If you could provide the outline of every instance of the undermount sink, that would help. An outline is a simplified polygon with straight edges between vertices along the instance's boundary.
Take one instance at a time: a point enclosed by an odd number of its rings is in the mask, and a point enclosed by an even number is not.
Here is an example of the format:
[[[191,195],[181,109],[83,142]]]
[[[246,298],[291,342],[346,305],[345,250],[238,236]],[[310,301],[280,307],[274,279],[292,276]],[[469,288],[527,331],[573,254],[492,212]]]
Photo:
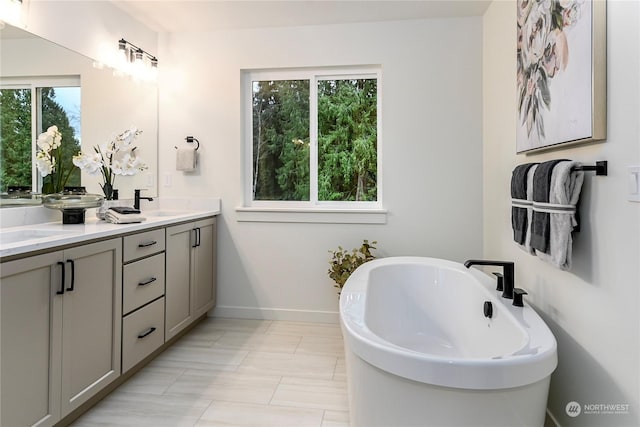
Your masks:
[[[187,211],[179,210],[150,210],[146,212],[143,211],[143,214],[153,217],[165,217],[182,215],[188,213]]]
[[[78,234],[74,231],[60,230],[51,230],[29,229],[22,229],[24,230],[4,231],[0,232],[0,244],[5,245],[32,240],[49,238],[54,237],[58,237],[66,235]]]

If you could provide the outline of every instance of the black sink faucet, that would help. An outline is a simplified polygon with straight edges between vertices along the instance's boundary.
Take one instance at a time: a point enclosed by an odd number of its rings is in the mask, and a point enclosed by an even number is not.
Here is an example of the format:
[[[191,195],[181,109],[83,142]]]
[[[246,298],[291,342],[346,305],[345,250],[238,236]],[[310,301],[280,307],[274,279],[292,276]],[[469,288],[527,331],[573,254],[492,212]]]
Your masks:
[[[140,200],[142,199],[150,201],[153,201],[153,198],[149,197],[141,197],[140,194],[141,190],[139,189],[135,189],[134,192],[134,209],[140,209]]]
[[[498,266],[503,268],[504,284],[503,292],[502,297],[510,299],[513,299],[514,289],[514,262],[504,261],[480,260],[468,260],[464,262],[464,266],[468,268],[474,265]]]

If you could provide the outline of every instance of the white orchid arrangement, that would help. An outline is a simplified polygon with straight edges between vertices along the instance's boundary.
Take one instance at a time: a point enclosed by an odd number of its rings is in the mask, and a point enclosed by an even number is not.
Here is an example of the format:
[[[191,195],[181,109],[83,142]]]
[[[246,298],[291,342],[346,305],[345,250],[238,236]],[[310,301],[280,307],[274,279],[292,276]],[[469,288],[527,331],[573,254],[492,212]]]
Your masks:
[[[43,178],[43,183],[42,192],[47,194],[62,191],[70,176],[73,170],[72,167],[64,168],[70,164],[65,165],[62,160],[62,136],[56,125],[48,127],[47,131],[40,134],[37,139],[36,167]]]
[[[117,175],[128,176],[134,175],[141,171],[145,170],[149,167],[135,154],[136,147],[132,145],[133,141],[143,132],[133,127],[119,134],[111,141],[94,147],[94,153],[86,154],[80,151],[77,155],[73,157],[73,163],[85,172],[91,175],[96,175],[100,172],[105,183],[100,184],[106,199],[112,201],[115,179]]]
[[[518,0],[517,5],[517,73],[518,107],[521,122],[526,128],[528,137],[535,131],[539,138],[545,138],[543,119],[541,112],[542,107],[550,108],[551,96],[549,88],[549,80],[567,67],[569,56],[569,49],[565,30],[575,25],[581,16],[581,7],[585,0]]]

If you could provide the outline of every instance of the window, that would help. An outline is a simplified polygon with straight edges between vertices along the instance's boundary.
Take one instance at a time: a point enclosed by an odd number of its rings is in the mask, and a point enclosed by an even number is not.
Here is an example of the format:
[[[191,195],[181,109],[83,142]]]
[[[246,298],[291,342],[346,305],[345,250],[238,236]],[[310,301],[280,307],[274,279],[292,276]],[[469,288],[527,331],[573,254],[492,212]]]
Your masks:
[[[61,133],[63,142],[61,146],[63,162],[71,164],[71,157],[80,150],[80,92],[79,77],[62,77],[60,78],[33,79],[23,78],[3,78],[0,83],[0,192],[7,192],[10,187],[26,187],[40,192],[42,179],[38,174],[35,162],[37,136],[51,126],[56,125]],[[80,186],[80,170],[72,167],[73,171],[67,182],[67,186]]]
[[[360,209],[381,209],[380,168],[380,72],[377,67],[312,70],[251,71],[244,74],[245,108],[247,142],[245,170],[245,203],[247,207],[263,208]]]

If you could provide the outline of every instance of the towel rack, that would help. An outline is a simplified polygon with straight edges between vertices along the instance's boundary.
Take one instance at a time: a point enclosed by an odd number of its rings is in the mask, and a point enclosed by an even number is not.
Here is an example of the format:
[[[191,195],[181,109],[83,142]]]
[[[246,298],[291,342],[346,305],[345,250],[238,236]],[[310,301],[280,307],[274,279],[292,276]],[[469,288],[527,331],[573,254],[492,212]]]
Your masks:
[[[196,151],[199,149],[200,145],[200,143],[198,139],[192,136],[187,136],[185,139],[187,143],[192,143],[196,142],[196,144],[197,144],[195,149]],[[179,147],[175,146],[173,147],[176,149]]]
[[[573,168],[573,170],[586,171],[595,171],[597,176],[608,176],[608,161],[597,161],[595,165],[589,165],[577,166]]]

